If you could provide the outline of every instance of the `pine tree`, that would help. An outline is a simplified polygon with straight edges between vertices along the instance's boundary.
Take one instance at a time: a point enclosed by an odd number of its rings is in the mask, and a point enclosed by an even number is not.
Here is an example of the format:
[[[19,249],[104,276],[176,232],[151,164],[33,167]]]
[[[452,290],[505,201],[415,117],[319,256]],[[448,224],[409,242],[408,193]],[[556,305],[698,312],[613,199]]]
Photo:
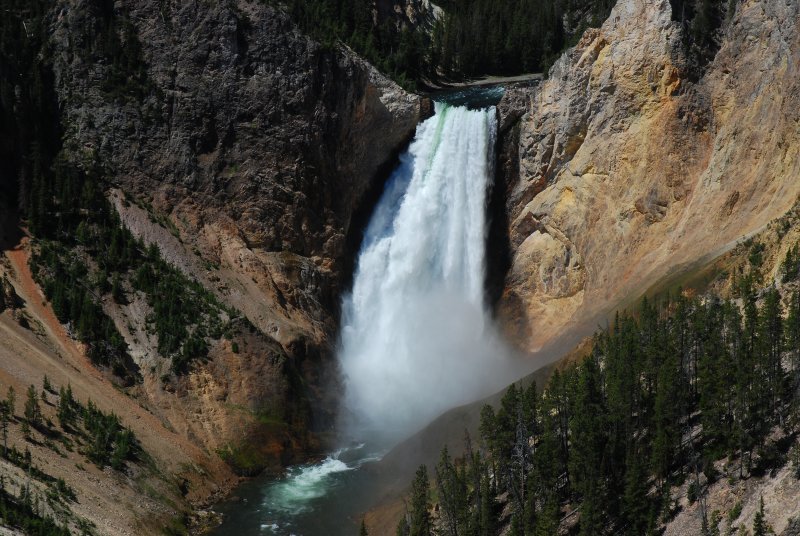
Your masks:
[[[789,304],[789,308],[786,323],[786,343],[791,359],[794,376],[792,381],[793,389],[792,398],[797,402],[800,398],[800,290],[795,290],[792,294]]]
[[[680,404],[681,375],[676,354],[670,353],[660,366],[656,384],[656,394],[654,406],[654,414],[655,434],[652,445],[651,466],[657,477],[664,479],[668,476],[671,466],[676,456],[680,441]]]
[[[0,428],[2,429],[3,447],[3,457],[7,458],[8,454],[7,442],[8,434],[8,427],[11,416],[10,408],[8,402],[4,400],[5,401],[0,401]]]
[[[51,384],[47,375],[44,375],[43,380],[43,387],[44,391],[49,392],[54,392]]]
[[[800,245],[796,244],[794,246],[790,247],[781,266],[781,271],[783,275],[782,279],[784,283],[796,280],[800,271],[800,252],[798,248]]]
[[[21,432],[26,439],[30,439],[31,435],[31,430],[27,420],[23,420],[21,423],[20,428]]]
[[[603,472],[603,460],[607,440],[606,433],[606,412],[602,392],[602,388],[599,368],[595,356],[591,356],[584,361],[580,368],[574,412],[570,424],[573,446],[570,457],[570,470],[575,488],[581,499],[580,535],[587,536],[601,533],[603,524],[605,478]]]
[[[783,397],[784,373],[781,362],[782,352],[784,347],[782,310],[780,292],[772,286],[767,292],[760,313],[759,337],[761,342],[760,346],[763,357],[767,388],[765,404],[769,406],[767,410],[770,422],[775,416],[783,424],[783,413],[781,409],[781,401]]]
[[[62,428],[66,430],[74,424],[75,417],[74,400],[72,396],[71,386],[68,385],[66,390],[61,386],[59,394],[59,401],[57,409],[57,417]]]
[[[513,446],[509,468],[509,488],[515,503],[515,510],[519,518],[523,524],[526,519],[527,487],[527,480],[531,455],[529,439],[531,435],[529,431],[529,421],[524,416],[525,413],[521,406],[517,411],[517,422],[515,428],[515,440]]]
[[[24,416],[27,422],[31,425],[38,428],[42,425],[42,414],[38,398],[35,387],[32,385],[28,388],[27,397],[24,409]]]
[[[494,444],[494,454],[497,458],[497,463],[506,468],[510,463],[514,447],[517,441],[517,431],[519,400],[520,393],[515,384],[511,384],[506,391],[500,402],[500,407],[495,415],[493,435],[492,440]]]
[[[559,504],[553,495],[552,496],[546,499],[537,517],[534,533],[535,536],[551,536],[558,533],[560,518]]]
[[[112,279],[112,288],[111,292],[113,301],[118,304],[126,304],[127,302],[123,288],[120,279],[119,274],[115,272]]]
[[[478,536],[496,536],[499,514],[498,509],[498,504],[495,498],[496,488],[492,485],[487,469],[483,473],[480,480],[480,487],[479,522],[476,528]]]
[[[120,470],[123,468],[125,462],[131,453],[132,433],[127,430],[120,430],[115,434],[114,445],[110,458],[110,464],[113,469]]]
[[[445,533],[451,536],[459,536],[467,522],[468,502],[466,483],[454,465],[445,446],[442,450],[440,460],[435,469],[437,489],[441,515],[443,521]]]
[[[753,530],[753,536],[765,536],[768,534],[767,530],[768,530],[765,518],[764,507],[763,494],[760,499],[758,512],[754,515]]]
[[[15,411],[15,391],[13,386],[9,386],[7,393],[6,401],[11,417],[13,418]]]
[[[426,465],[420,465],[416,473],[412,484],[411,499],[411,505],[409,529],[409,536],[432,536],[432,526],[430,514],[431,501],[430,496],[430,487]]]
[[[720,536],[719,525],[722,519],[720,512],[718,510],[714,510],[709,521],[705,533],[701,536]]]
[[[626,463],[625,487],[622,499],[622,516],[625,521],[626,533],[631,536],[640,536],[646,534],[649,520],[648,479],[644,466],[643,453],[639,452],[632,452]]]
[[[364,521],[363,517],[360,525],[359,536],[368,536],[368,532],[366,527],[365,520]]]

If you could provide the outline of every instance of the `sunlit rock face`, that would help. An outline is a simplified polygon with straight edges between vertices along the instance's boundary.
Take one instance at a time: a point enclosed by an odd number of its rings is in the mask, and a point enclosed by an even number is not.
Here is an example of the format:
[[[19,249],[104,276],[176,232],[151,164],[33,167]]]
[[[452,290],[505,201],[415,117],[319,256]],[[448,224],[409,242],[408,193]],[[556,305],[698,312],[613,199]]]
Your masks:
[[[512,259],[498,313],[510,336],[525,350],[532,351],[553,340],[570,325],[595,319],[672,271],[717,254],[793,206],[800,191],[799,144],[800,97],[798,21],[799,2],[740,1],[717,54],[697,83],[691,83],[679,25],[672,21],[670,1],[620,0],[601,29],[587,31],[579,43],[555,64],[547,81],[524,95],[526,110],[519,124],[514,177],[509,180],[507,204]],[[506,95],[520,101],[519,91]]]

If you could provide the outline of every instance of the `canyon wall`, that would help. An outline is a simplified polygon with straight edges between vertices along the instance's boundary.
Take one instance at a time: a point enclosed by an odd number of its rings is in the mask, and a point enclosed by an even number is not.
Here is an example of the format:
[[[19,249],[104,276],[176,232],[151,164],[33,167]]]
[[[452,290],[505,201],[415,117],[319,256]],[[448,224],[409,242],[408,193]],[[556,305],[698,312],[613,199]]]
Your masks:
[[[215,371],[222,361],[212,360],[206,381],[192,375],[185,389],[210,391],[203,397],[237,397],[237,389],[254,393],[236,402],[257,413],[258,399],[302,396],[285,386],[259,387],[251,384],[271,382],[287,358],[301,375],[316,415],[329,420],[322,400],[340,290],[348,275],[348,235],[352,218],[384,162],[389,161],[413,133],[421,112],[419,97],[407,93],[348,50],[326,48],[297,32],[284,14],[257,1],[183,2],[134,1],[118,2],[113,15],[132,25],[146,70],[147,94],[141,98],[110,93],[101,83],[111,67],[91,54],[91,28],[104,23],[95,1],[63,1],[54,9],[52,42],[56,88],[65,128],[65,146],[104,163],[111,183],[151,215],[149,219],[118,197],[115,203],[126,225],[147,243],[156,242],[167,259],[212,290],[225,303],[241,311],[261,333],[263,350],[276,364],[272,368],[234,364]],[[199,431],[193,431],[216,448],[221,439]],[[160,231],[152,223],[160,217],[171,233]],[[156,385],[145,369],[145,386]],[[218,376],[235,378],[219,386]],[[177,420],[191,409],[172,412]]]
[[[227,0],[212,2],[62,0],[54,4],[46,18],[47,54],[51,61],[64,149],[61,154],[79,167],[99,166],[109,189],[108,197],[126,227],[147,245],[157,245],[166,261],[194,279],[232,311],[241,312],[234,337],[210,341],[208,359],[197,361],[185,375],[170,375],[169,360],[159,356],[145,298],[128,288],[126,301],[100,297],[102,308],[123,335],[141,375],[141,382],[124,390],[113,388],[111,375],[92,368],[82,346],[58,323],[27,267],[30,245],[4,213],[0,237],[5,255],[0,264],[5,296],[14,288],[24,298],[18,309],[2,313],[0,386],[22,393],[46,374],[56,386],[71,384],[81,402],[92,399],[105,411],[114,412],[134,431],[153,462],[149,483],[164,500],[136,500],[145,494],[138,480],[120,484],[120,493],[95,497],[101,487],[119,480],[117,473],[71,468],[81,463],[53,463],[53,454],[42,445],[30,445],[35,463],[45,464],[77,489],[80,503],[96,505],[76,512],[97,523],[102,533],[151,533],[184,510],[187,503],[203,504],[236,484],[232,470],[248,474],[289,463],[325,448],[336,410],[336,373],[333,358],[340,293],[349,278],[361,228],[360,215],[381,187],[383,177],[427,110],[422,98],[409,94],[342,45],[325,46],[298,32],[285,14],[259,1]],[[103,513],[115,508],[119,511],[106,522]],[[12,441],[28,444],[12,429]]]
[[[532,353],[573,329],[589,334],[608,313],[664,277],[717,256],[792,207],[800,193],[800,107],[800,39],[797,26],[800,2],[739,1],[730,21],[723,24],[720,49],[698,78],[687,58],[680,25],[672,19],[670,0],[620,0],[601,28],[587,30],[578,44],[555,63],[548,79],[535,89],[509,91],[499,108],[501,117],[513,122],[513,114],[525,111],[516,127],[518,136],[505,138],[516,149],[500,163],[513,170],[505,184],[511,264],[497,310],[501,324],[522,349]]]

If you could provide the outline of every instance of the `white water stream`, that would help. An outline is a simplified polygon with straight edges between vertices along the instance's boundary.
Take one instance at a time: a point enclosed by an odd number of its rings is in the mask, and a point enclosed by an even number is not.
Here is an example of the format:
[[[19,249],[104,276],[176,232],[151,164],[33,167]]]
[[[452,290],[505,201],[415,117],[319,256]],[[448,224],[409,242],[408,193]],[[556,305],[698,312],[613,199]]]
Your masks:
[[[494,107],[476,110],[436,103],[436,114],[418,127],[416,136],[389,182],[368,226],[359,256],[352,293],[344,298],[339,360],[346,380],[345,425],[357,439],[370,440],[375,437],[401,439],[446,410],[496,391],[517,376],[504,347],[494,332],[484,302],[485,256],[487,228],[487,194],[493,174],[496,115]]]
[[[375,502],[376,483],[366,467],[391,446],[448,409],[497,391],[524,373],[493,329],[484,299],[485,259],[487,228],[487,196],[493,174],[496,115],[493,107],[477,110],[437,103],[435,115],[418,126],[415,138],[388,183],[366,231],[359,256],[352,293],[344,298],[339,357],[346,385],[342,424],[344,434],[363,443],[338,450],[320,462],[291,467],[282,478],[250,483],[237,490],[241,501],[221,505],[227,520],[213,534],[259,534],[289,536],[341,536],[355,534],[363,512]],[[502,93],[502,88],[490,88],[487,93],[496,100]],[[454,98],[468,102],[473,93],[454,94]]]

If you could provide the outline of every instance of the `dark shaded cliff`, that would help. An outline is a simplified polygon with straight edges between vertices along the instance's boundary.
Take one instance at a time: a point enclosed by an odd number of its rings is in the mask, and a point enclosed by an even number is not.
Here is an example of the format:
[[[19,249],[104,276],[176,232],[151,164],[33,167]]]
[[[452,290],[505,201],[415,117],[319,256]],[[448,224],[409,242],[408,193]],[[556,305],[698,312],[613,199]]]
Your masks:
[[[43,87],[22,88],[24,77],[2,97],[4,118],[22,114],[22,102],[53,116],[52,130],[60,141],[49,144],[41,162],[55,162],[71,176],[13,164],[3,178],[3,202],[9,207],[18,197],[22,218],[38,215],[37,228],[47,228],[67,210],[76,221],[92,212],[89,192],[67,192],[61,179],[83,174],[96,178],[123,226],[147,248],[154,244],[169,265],[196,281],[220,303],[222,321],[231,328],[224,336],[207,334],[204,353],[195,360],[185,345],[181,353],[192,363],[182,372],[163,354],[153,327],[155,302],[136,287],[135,267],[116,275],[97,270],[106,244],[86,246],[56,229],[48,231],[48,241],[63,242],[62,256],[78,258],[87,268],[87,294],[123,338],[139,380],[122,392],[111,388],[114,370],[87,370],[86,347],[58,324],[51,308],[26,267],[38,240],[6,240],[0,272],[26,300],[18,312],[2,314],[7,329],[15,333],[29,325],[44,326],[40,334],[44,350],[23,339],[0,339],[0,351],[9,359],[0,366],[0,388],[22,391],[44,370],[55,385],[73,384],[80,399],[94,398],[132,427],[168,483],[164,491],[180,512],[185,500],[198,504],[233,484],[231,469],[244,473],[278,467],[323,447],[335,412],[336,375],[332,358],[340,294],[353,266],[347,260],[359,233],[353,212],[370,202],[390,162],[413,134],[421,113],[421,103],[344,47],[325,47],[298,32],[284,14],[257,1],[197,2],[66,0],[49,5],[43,13],[16,6],[8,26],[43,37],[25,42],[28,58],[42,74],[33,76]],[[103,532],[140,532],[139,520],[152,514],[149,503],[143,511],[123,509]],[[63,477],[72,484],[83,477],[69,466]],[[145,259],[149,254],[142,249],[133,258]],[[49,457],[36,446],[34,456]]]

